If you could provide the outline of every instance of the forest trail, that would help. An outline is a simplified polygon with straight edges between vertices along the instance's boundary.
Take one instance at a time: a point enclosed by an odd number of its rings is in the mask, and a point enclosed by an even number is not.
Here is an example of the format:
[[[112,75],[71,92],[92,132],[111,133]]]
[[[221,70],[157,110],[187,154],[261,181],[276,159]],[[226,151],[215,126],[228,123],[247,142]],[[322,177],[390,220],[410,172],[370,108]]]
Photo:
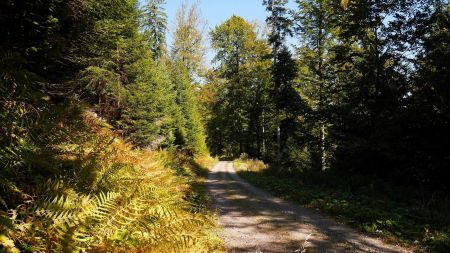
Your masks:
[[[232,162],[219,162],[212,170],[208,179],[208,186],[209,194],[214,198],[214,205],[219,216],[219,223],[222,228],[220,233],[225,242],[226,248],[231,252],[277,252],[301,252],[302,247],[307,246],[307,252],[326,252],[330,253],[339,252],[381,252],[385,253],[404,252],[411,252],[398,246],[389,245],[378,239],[368,237],[336,222],[331,219],[312,210],[306,209],[273,196],[268,193],[249,184],[242,179],[235,173]],[[308,244],[304,243],[308,237]]]

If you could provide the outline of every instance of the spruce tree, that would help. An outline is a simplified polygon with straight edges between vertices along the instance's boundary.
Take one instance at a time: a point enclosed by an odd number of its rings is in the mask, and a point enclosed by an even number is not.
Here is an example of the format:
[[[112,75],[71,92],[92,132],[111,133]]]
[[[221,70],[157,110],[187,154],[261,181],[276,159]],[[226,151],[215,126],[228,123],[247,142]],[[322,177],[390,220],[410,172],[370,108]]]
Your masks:
[[[176,92],[176,101],[181,111],[180,117],[183,117],[178,120],[178,143],[182,145],[183,148],[194,154],[204,154],[207,152],[206,141],[203,124],[199,111],[198,100],[195,93],[195,87],[193,84],[189,75],[189,71],[182,62],[174,62],[172,69],[172,81],[174,84]]]
[[[142,20],[141,22],[144,29],[144,35],[148,42],[153,53],[155,59],[159,59],[163,55],[166,48],[165,41],[166,43],[167,19],[167,15],[164,10],[163,5],[165,4],[165,0],[149,0],[144,7],[143,12]]]
[[[294,80],[296,76],[296,64],[292,57],[292,55],[286,44],[286,38],[292,35],[292,21],[289,15],[289,12],[286,6],[288,0],[264,0],[263,3],[269,13],[266,22],[270,29],[268,40],[272,47],[272,52],[273,66],[272,70],[273,80],[273,100],[275,101],[278,111],[277,115],[276,138],[277,145],[276,158],[277,161],[286,160],[290,159],[282,156],[288,154],[287,143],[289,138],[293,135],[293,131],[296,127],[295,118],[303,108],[300,98],[294,88]]]
[[[297,81],[298,85],[297,89],[302,99],[307,105],[309,113],[305,116],[305,121],[303,125],[304,131],[309,132],[303,140],[303,142],[306,146],[309,153],[305,155],[311,159],[311,166],[322,169],[323,170],[327,168],[327,160],[330,155],[330,142],[327,137],[328,127],[330,123],[329,112],[333,97],[332,88],[332,81],[334,70],[330,61],[332,52],[330,50],[333,45],[333,37],[332,30],[335,16],[332,10],[333,1],[324,0],[297,0],[298,11],[293,14],[296,21],[295,27],[295,31],[299,39],[299,44],[297,48],[298,60],[298,76]]]
[[[130,76],[132,80],[131,84],[127,87],[127,93],[125,107],[122,114],[121,125],[124,130],[124,134],[141,147],[153,149],[163,146],[171,146],[174,140],[174,115],[176,115],[177,108],[174,102],[175,98],[174,88],[170,79],[168,68],[163,62],[155,62],[150,52],[147,52],[141,59],[130,66]]]

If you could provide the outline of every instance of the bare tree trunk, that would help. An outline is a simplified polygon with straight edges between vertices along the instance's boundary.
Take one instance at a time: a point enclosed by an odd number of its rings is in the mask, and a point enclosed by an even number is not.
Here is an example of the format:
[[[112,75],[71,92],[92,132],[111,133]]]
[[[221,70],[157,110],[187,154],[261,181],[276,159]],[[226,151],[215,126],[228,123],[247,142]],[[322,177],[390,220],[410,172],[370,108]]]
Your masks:
[[[266,150],[265,135],[265,121],[264,112],[263,110],[262,117],[262,155],[264,156],[266,154]]]
[[[326,124],[322,123],[321,130],[321,144],[320,142],[321,148],[321,170],[324,171],[326,170],[326,163],[325,146],[325,137],[326,139],[325,132],[325,125]]]
[[[280,121],[278,117],[277,120],[277,160],[279,161],[281,157],[281,130]]]

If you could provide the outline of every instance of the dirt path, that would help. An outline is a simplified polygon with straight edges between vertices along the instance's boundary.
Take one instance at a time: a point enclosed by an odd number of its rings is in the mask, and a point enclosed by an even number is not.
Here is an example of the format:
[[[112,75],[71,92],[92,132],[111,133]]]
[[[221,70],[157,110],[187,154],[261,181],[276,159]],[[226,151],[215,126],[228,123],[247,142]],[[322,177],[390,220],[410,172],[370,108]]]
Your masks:
[[[232,162],[219,162],[213,169],[208,178],[208,191],[214,199],[219,218],[219,222],[223,230],[220,232],[230,252],[297,252],[302,252],[301,248],[308,236],[307,252],[331,253],[336,252],[410,252],[400,247],[384,244],[381,240],[367,237],[345,226],[338,224],[331,219],[312,210],[306,209],[272,196],[268,193],[249,184],[236,175]]]

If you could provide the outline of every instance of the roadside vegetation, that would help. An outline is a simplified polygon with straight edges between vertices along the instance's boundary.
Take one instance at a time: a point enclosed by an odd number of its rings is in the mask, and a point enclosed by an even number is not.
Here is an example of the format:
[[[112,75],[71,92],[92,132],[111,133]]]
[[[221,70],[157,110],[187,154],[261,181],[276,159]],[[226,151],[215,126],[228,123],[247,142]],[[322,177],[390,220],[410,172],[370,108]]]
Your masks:
[[[40,167],[42,169],[15,174],[23,180],[16,181],[13,189],[1,189],[11,193],[7,195],[2,194],[2,205],[16,208],[0,212],[1,223],[0,227],[2,250],[8,252],[65,252],[69,251],[120,252],[213,252],[220,249],[220,239],[214,234],[215,220],[211,212],[207,208],[202,176],[208,171],[208,166],[215,162],[212,158],[200,157],[196,160],[177,151],[164,151],[150,152],[138,149],[123,140],[111,130],[111,126],[95,117],[91,112],[84,112],[65,122],[65,126],[57,131],[45,131],[46,135],[39,138],[60,138],[59,142],[44,146],[38,160],[32,152],[29,157],[24,157],[26,164],[32,168]]]
[[[278,196],[306,207],[322,211],[332,216],[338,220],[369,234],[381,237],[393,243],[397,243],[421,250],[432,252],[447,252],[450,248],[449,230],[450,226],[450,218],[448,214],[450,210],[450,201],[446,195],[435,194],[432,200],[425,198],[421,191],[410,186],[400,186],[381,180],[360,175],[350,175],[330,171],[323,173],[314,172],[296,173],[286,173],[269,166],[258,160],[249,159],[244,156],[234,161],[234,165],[238,175],[249,182]]]

